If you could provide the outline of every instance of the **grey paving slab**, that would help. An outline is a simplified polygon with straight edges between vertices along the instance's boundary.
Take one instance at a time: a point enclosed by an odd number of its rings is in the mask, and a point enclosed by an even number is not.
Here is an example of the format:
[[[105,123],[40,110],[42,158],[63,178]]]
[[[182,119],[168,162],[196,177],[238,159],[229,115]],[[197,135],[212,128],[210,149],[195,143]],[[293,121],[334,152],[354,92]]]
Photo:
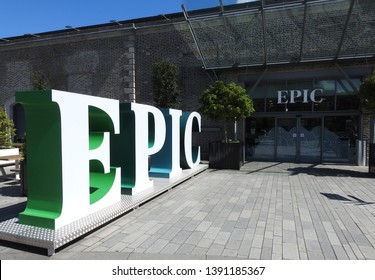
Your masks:
[[[140,234],[136,236],[135,235],[132,242],[131,243],[126,237],[123,241],[122,239],[122,242],[127,243],[129,248],[135,249],[140,247],[144,242],[152,236],[144,234]]]
[[[216,237],[214,241],[214,244],[217,244],[225,246],[227,243],[229,239],[231,234],[228,232],[220,231]]]
[[[195,231],[196,232],[192,232],[192,233],[186,241],[185,243],[188,244],[193,245],[197,245],[202,238],[203,238],[204,234],[203,232]]]
[[[237,251],[240,247],[242,242],[242,240],[237,240],[229,239],[226,245],[226,249],[230,249],[235,250]]]
[[[213,244],[212,247],[211,245],[207,252],[207,255],[216,256],[221,256],[222,252],[223,252],[225,247],[222,245],[217,244]]]
[[[197,246],[203,248],[210,248],[210,247],[214,240],[213,239],[203,238],[198,242]]]
[[[106,251],[111,252],[131,252],[134,250],[130,248],[129,248],[127,243],[118,242],[115,244]]]
[[[283,243],[283,259],[290,260],[299,260],[300,258],[299,254],[298,245],[295,243]]]
[[[177,250],[176,254],[189,255],[191,255],[193,251],[195,248],[195,246],[190,244],[182,244],[178,250]]]
[[[157,239],[152,245],[148,246],[147,250],[146,248],[146,253],[160,253],[163,248],[170,243],[169,242],[168,240],[161,239]]]
[[[185,243],[185,241],[189,238],[192,233],[191,231],[190,231],[183,230],[179,231],[175,237],[175,238],[172,239],[172,242],[177,244],[181,244],[181,245]]]
[[[219,259],[223,258],[254,259],[305,259],[314,260],[375,259],[375,197],[374,178],[367,173],[367,167],[327,164],[316,165],[269,162],[252,162],[243,166],[240,171],[228,170],[207,170],[109,224],[60,250],[53,257],[46,257],[43,250],[18,244],[0,241],[0,259],[115,259],[119,257],[123,259]],[[0,221],[15,217],[25,205],[26,198],[21,196],[21,190],[15,181],[0,182]]]
[[[208,249],[206,248],[199,247],[195,247],[191,253],[192,255],[201,256],[205,256],[207,253]]]
[[[260,248],[251,248],[249,256],[249,259],[256,260],[262,259],[261,258],[262,249]]]
[[[103,246],[111,247],[115,245],[120,242],[127,237],[127,234],[121,233],[117,233],[119,234],[113,235],[109,238],[103,241]]]
[[[169,243],[162,249],[163,250],[159,253],[164,254],[175,254],[180,247],[182,245],[177,244]]]

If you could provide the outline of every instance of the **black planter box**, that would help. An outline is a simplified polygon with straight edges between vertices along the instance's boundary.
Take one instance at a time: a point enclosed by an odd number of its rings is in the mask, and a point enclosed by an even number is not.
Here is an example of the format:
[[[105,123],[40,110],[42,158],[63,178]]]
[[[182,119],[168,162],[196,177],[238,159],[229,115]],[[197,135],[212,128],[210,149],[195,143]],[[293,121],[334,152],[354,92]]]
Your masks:
[[[369,146],[369,157],[368,161],[369,169],[369,173],[370,173],[374,174],[375,172],[375,145],[374,143],[370,143]]]
[[[243,164],[243,143],[231,143],[213,142],[209,144],[209,167],[215,169],[232,169],[239,170]]]

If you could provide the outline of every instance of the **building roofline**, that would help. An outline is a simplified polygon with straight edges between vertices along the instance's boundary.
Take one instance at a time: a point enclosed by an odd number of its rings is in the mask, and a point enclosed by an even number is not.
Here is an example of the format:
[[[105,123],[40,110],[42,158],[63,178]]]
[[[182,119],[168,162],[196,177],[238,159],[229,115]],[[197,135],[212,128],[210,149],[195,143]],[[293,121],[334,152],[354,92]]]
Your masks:
[[[155,22],[169,21],[174,22],[179,20],[179,19],[183,20],[183,12],[178,12],[180,13],[163,14],[147,17],[125,20],[118,20],[111,22],[92,25],[75,27],[69,28],[68,26],[63,29],[49,31],[37,33],[32,33],[16,36],[0,38],[0,42],[11,42],[31,38],[51,36],[70,33],[76,31],[76,32],[83,31],[81,32],[117,27],[121,27],[122,25],[132,27],[130,26],[140,24],[144,25],[148,23]]]
[[[89,31],[97,29],[109,28],[117,26],[121,27],[121,25],[135,25],[140,24],[144,25],[148,23],[155,22],[170,21],[172,22],[185,21],[184,15],[181,8],[181,12],[172,13],[138,18],[123,20],[118,20],[111,22],[92,25],[82,26],[71,28],[67,28],[43,32],[34,33],[30,33],[22,35],[0,38],[0,42],[3,41],[4,43],[14,41],[38,37],[51,36],[68,33],[74,31]],[[220,6],[216,6],[218,7],[213,7],[195,10],[188,11],[189,15],[193,17],[198,16],[203,16],[207,15],[214,14],[221,11]],[[250,2],[246,3],[229,5],[225,6],[225,11],[228,11],[246,9],[250,7],[254,8],[258,6],[258,2]]]

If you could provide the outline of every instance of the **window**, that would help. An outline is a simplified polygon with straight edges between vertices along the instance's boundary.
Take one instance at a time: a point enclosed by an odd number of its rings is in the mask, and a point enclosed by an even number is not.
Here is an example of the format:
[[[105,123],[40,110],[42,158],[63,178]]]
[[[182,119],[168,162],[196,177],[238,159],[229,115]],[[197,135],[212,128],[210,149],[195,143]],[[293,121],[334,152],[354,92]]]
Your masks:
[[[353,79],[351,84],[346,80],[337,80],[336,83],[336,100],[337,98],[336,110],[358,110],[359,106],[359,99],[356,95],[356,93],[359,89],[360,85],[360,80],[358,79]]]
[[[313,84],[313,88],[317,89],[321,89],[321,91],[317,91],[315,95],[315,100],[319,102],[313,102],[314,109],[312,110],[317,111],[333,111],[335,108],[335,80],[316,80]]]
[[[359,99],[356,94],[360,85],[360,79],[352,79],[351,83],[343,79],[317,79],[315,80],[298,80],[271,82],[266,82],[258,85],[253,91],[249,93],[254,102],[255,112],[289,112],[298,111],[302,112],[355,110],[359,110]],[[250,88],[254,85],[249,85],[248,88]]]

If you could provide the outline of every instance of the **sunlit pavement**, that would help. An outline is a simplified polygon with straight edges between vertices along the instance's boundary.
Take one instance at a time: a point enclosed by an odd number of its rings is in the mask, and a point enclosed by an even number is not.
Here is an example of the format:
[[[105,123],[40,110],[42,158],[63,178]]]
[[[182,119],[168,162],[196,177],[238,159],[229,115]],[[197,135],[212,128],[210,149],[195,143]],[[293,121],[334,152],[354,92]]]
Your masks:
[[[269,162],[251,162],[242,167],[241,171],[229,170],[207,170],[107,225],[60,249],[51,257],[46,256],[46,250],[0,240],[0,259],[224,259],[287,259],[291,260],[306,259],[320,260],[325,259],[375,259],[375,176],[368,174],[368,167],[325,164],[316,165]],[[5,181],[0,183],[0,221],[15,216],[24,207],[26,198],[21,196],[21,190],[16,181]]]

